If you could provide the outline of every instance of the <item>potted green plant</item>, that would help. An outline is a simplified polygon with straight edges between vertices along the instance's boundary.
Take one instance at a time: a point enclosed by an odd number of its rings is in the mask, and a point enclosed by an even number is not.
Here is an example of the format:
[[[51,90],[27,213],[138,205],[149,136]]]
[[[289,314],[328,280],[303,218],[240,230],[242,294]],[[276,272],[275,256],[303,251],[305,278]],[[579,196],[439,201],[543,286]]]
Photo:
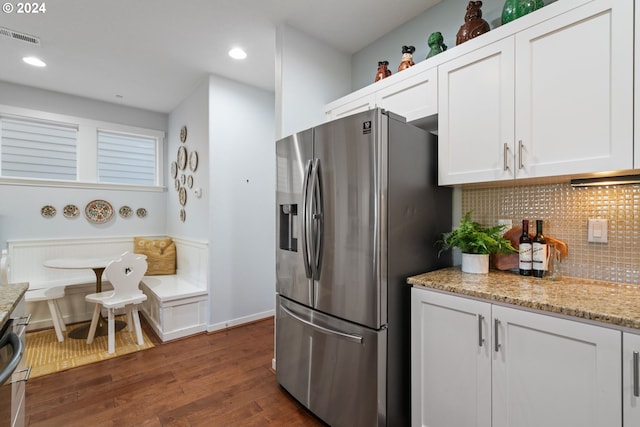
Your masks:
[[[471,220],[471,211],[468,211],[461,220],[459,227],[449,232],[443,234],[443,239],[437,242],[442,246],[438,254],[455,247],[459,248],[462,253],[462,271],[470,273],[488,273],[489,265],[489,255],[497,253],[511,253],[518,252],[511,244],[511,242],[503,237],[502,232],[505,225],[498,225],[490,227],[484,227],[478,223]]]

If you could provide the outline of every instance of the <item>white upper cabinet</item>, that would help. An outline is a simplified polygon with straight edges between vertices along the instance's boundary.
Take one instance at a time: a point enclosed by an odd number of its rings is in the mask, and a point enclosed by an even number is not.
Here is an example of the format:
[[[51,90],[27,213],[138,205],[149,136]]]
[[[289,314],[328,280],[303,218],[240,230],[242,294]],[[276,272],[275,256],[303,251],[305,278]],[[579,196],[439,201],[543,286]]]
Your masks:
[[[633,0],[598,0],[537,25],[516,35],[516,143],[522,140],[522,152],[516,172],[517,177],[551,176],[626,169],[633,168],[633,48]]]
[[[386,87],[376,92],[376,104],[377,106],[405,117],[407,121],[411,121],[437,114],[437,70],[435,67],[421,72],[416,75],[400,81],[395,84]]]
[[[325,105],[325,115],[328,121],[377,107],[383,108],[404,117],[410,122],[437,114],[438,103],[437,82],[437,70],[435,66],[429,67],[423,62],[377,82],[351,94]]]
[[[507,38],[466,54],[440,66],[438,71],[439,77],[438,156],[439,162],[438,171],[440,185],[513,179],[514,91],[514,42],[512,38]]]
[[[353,99],[343,98],[342,102],[339,100],[327,105],[325,108],[325,113],[327,120],[333,120],[375,108],[375,94],[369,94]]]
[[[439,183],[445,185],[588,173],[633,168],[633,0],[595,0],[520,31],[514,35],[442,64],[439,69]]]
[[[635,132],[634,139],[635,137],[634,150],[634,168],[640,169],[640,77],[635,77],[635,98],[634,96],[635,103]],[[637,28],[635,32],[635,64],[636,76],[640,76],[640,6],[636,6],[635,11],[635,21]]]

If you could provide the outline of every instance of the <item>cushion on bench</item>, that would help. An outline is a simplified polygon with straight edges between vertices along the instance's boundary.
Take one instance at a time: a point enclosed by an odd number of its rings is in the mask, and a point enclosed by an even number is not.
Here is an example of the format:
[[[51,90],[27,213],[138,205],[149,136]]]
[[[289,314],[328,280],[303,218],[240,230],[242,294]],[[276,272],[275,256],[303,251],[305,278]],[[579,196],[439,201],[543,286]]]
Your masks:
[[[206,289],[200,288],[188,281],[176,275],[162,275],[158,276],[147,276],[143,277],[142,282],[149,290],[155,294],[159,301],[164,302],[187,298],[189,297],[206,295],[207,293]]]

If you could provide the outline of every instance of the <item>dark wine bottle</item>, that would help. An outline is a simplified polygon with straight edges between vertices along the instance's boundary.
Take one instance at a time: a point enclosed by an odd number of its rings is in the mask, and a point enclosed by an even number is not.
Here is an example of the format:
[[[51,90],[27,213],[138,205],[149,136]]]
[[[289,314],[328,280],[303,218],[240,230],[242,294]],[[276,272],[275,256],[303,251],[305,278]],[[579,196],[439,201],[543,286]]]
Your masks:
[[[519,274],[525,276],[532,276],[532,240],[528,233],[529,225],[529,220],[522,220],[522,234],[519,239]]]
[[[533,239],[532,250],[532,260],[533,274],[535,277],[542,278],[545,274],[547,262],[547,247],[546,240],[543,234],[543,220],[536,220],[536,234]]]

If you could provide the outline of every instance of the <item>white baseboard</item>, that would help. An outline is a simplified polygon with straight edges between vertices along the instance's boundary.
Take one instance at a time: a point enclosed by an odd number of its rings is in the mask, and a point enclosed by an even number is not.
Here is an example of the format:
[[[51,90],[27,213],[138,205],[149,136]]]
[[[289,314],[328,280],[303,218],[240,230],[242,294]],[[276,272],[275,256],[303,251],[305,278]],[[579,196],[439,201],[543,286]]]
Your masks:
[[[217,323],[216,324],[208,325],[207,330],[209,332],[213,332],[223,330],[228,328],[237,326],[253,322],[267,318],[275,316],[275,310],[270,310],[263,312],[250,315],[239,318]]]

